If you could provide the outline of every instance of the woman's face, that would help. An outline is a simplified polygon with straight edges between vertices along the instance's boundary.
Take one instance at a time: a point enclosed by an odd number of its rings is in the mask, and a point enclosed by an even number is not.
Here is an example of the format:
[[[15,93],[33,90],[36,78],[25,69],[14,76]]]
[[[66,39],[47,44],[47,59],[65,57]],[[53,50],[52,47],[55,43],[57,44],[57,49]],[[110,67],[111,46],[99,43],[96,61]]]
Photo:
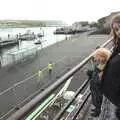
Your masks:
[[[118,39],[119,38],[120,40],[120,22],[118,23],[113,23],[113,29]]]

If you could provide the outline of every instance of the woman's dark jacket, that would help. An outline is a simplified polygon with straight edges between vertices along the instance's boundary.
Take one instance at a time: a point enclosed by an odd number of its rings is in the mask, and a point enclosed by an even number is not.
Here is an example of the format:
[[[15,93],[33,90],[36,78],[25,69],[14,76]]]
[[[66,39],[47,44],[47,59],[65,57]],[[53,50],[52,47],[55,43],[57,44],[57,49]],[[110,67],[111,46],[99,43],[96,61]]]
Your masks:
[[[102,91],[105,96],[114,104],[118,106],[119,105],[120,107],[120,50],[116,49],[115,51],[115,48],[107,64],[106,63],[106,67],[105,67],[103,76],[102,81]]]

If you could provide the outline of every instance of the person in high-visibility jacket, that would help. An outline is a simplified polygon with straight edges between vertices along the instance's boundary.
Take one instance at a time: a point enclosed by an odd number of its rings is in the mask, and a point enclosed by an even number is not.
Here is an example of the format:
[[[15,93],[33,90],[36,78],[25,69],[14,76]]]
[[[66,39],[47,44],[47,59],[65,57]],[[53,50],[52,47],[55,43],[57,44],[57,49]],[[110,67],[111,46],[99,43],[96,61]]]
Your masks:
[[[40,70],[38,72],[38,80],[42,80],[44,77],[43,72],[44,71]]]
[[[48,62],[48,69],[50,76],[52,74],[53,66],[54,65],[50,62],[49,64]]]

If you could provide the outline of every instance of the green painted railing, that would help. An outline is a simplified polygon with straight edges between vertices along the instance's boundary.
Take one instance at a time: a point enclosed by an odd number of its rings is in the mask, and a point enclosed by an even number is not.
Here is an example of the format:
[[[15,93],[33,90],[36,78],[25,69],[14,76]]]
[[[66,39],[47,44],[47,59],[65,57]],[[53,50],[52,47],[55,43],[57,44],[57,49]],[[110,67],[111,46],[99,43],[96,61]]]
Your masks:
[[[52,102],[52,100],[55,96],[55,94],[50,95],[42,104],[41,104],[36,108],[37,109],[33,111],[25,120],[35,120],[44,109]]]

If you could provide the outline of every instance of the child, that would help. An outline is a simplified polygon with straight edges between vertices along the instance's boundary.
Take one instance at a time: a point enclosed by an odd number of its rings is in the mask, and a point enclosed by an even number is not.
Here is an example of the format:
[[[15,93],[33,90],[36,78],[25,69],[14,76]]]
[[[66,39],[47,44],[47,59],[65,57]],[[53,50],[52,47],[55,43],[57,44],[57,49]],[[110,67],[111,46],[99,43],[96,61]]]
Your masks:
[[[92,109],[93,113],[92,111],[91,116],[95,117],[99,116],[99,115],[101,112],[101,107],[103,96],[100,89],[101,89],[101,80],[103,72],[103,70],[105,66],[105,65],[109,58],[111,54],[110,51],[104,48],[98,48],[96,51],[94,57],[93,55],[94,59],[94,65],[95,63],[94,67],[95,66],[93,71],[88,71],[87,73],[89,77],[90,81],[90,86],[92,101],[93,106],[94,104],[95,109]]]

